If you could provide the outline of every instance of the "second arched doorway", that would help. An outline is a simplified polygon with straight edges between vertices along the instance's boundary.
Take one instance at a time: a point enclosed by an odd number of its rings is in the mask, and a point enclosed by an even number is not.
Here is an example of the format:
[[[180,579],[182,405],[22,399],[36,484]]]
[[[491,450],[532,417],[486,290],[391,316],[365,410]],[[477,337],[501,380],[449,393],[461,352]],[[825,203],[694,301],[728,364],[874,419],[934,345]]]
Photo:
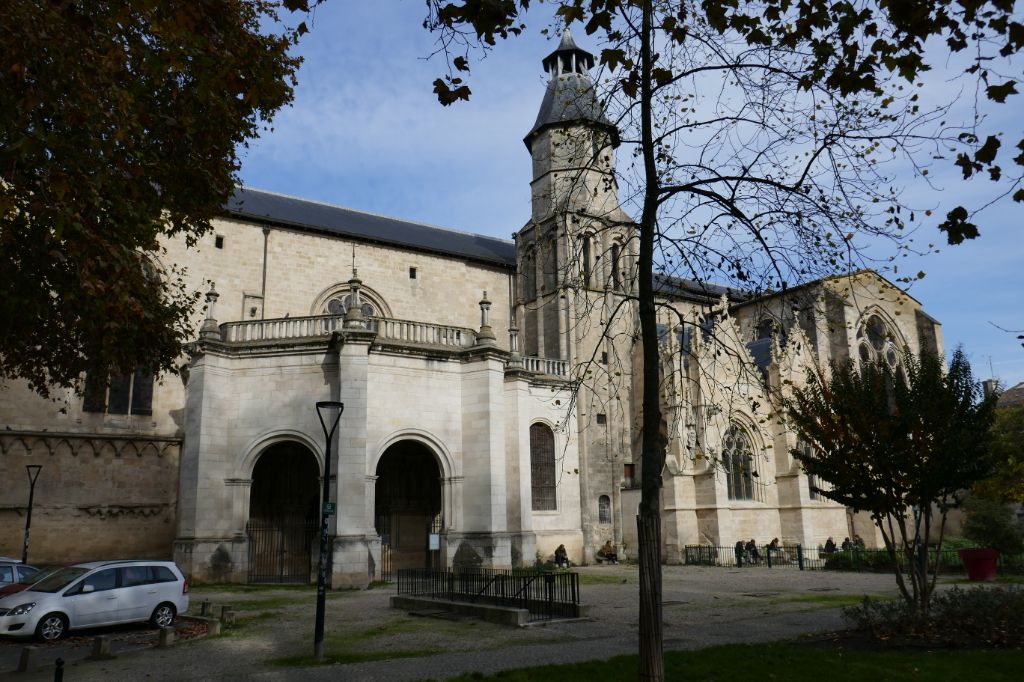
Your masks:
[[[434,454],[422,443],[412,440],[402,440],[388,447],[377,464],[375,491],[375,525],[382,544],[381,573],[383,579],[389,579],[391,574],[399,569],[438,567],[440,562],[440,535],[443,531],[442,498],[442,474]]]

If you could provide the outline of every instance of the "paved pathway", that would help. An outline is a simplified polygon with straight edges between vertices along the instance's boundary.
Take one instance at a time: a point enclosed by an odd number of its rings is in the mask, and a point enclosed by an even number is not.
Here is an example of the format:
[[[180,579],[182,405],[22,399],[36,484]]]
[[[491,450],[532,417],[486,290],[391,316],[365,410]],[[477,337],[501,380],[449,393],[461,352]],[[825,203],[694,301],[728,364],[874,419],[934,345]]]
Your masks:
[[[240,626],[224,637],[198,640],[163,650],[153,649],[122,654],[110,661],[81,661],[67,667],[66,682],[121,680],[384,680],[391,682],[446,678],[473,671],[488,673],[522,666],[601,659],[637,651],[636,568],[629,566],[583,567],[582,598],[591,608],[589,620],[516,629],[470,620],[452,621],[416,618],[387,606],[392,589],[332,593],[328,606],[327,653],[363,661],[319,667],[293,667],[274,660],[312,652],[313,593],[308,590],[194,591],[194,607],[202,597],[233,605],[241,617]],[[888,574],[857,574],[752,568],[742,569],[666,567],[664,584],[664,608],[666,649],[694,649],[724,643],[770,641],[843,627],[838,609],[826,602],[848,595],[895,595],[894,579]],[[53,668],[16,676],[21,682],[51,681]],[[387,660],[365,661],[367,653]]]

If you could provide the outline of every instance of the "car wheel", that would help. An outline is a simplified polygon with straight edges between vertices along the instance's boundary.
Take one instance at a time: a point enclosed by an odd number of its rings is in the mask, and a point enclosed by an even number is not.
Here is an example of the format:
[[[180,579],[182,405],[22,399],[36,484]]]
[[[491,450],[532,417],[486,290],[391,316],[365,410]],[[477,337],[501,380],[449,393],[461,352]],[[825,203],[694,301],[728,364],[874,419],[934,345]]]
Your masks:
[[[63,614],[57,613],[46,614],[38,623],[36,630],[36,636],[41,640],[47,642],[59,640],[65,635],[68,629],[68,620]]]
[[[176,613],[175,607],[169,603],[162,603],[155,608],[150,620],[153,625],[157,627],[167,627],[172,625],[175,619]]]

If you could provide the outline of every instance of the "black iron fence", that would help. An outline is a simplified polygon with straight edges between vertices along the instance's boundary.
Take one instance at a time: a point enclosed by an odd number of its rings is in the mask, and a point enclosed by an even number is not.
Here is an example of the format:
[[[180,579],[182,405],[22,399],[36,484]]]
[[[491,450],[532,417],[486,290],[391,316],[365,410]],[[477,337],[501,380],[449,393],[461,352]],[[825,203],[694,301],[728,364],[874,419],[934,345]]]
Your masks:
[[[683,564],[690,565],[745,567],[785,568],[801,570],[825,570],[871,572],[889,572],[893,570],[893,560],[887,550],[858,548],[828,552],[822,548],[807,548],[797,544],[771,548],[766,545],[751,550],[720,546],[688,545],[683,548]],[[964,573],[963,566],[956,549],[929,550],[928,555],[929,565],[935,565],[939,573]],[[998,572],[1005,574],[1024,575],[1024,555],[1000,555],[998,562]],[[903,552],[897,552],[897,561],[905,562],[910,558]]]
[[[311,582],[314,546],[320,530],[319,519],[312,518],[307,520],[269,520],[251,519],[247,524],[246,530],[248,538],[248,580],[252,583],[307,583]]]
[[[421,596],[447,600],[528,609],[532,621],[558,618],[574,618],[580,616],[579,578],[577,573],[522,570],[466,569],[434,570],[422,569],[403,569],[398,571],[398,595]]]

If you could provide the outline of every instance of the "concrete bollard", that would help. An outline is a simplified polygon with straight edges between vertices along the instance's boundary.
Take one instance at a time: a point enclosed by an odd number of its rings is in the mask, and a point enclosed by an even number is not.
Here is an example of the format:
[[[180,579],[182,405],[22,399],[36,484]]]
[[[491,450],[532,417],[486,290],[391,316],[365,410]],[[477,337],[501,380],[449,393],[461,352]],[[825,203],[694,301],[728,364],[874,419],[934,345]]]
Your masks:
[[[175,629],[172,627],[161,627],[159,633],[158,648],[166,648],[172,646],[175,640]]]
[[[26,646],[22,648],[17,669],[18,672],[25,672],[37,666],[38,660],[38,647],[34,646]]]
[[[95,637],[93,641],[92,656],[94,658],[106,658],[111,656],[111,640],[110,636],[104,635],[100,635]]]
[[[206,617],[210,617],[211,603],[209,599],[201,601],[200,612],[200,616]]]
[[[207,622],[208,629],[207,636],[219,636],[221,633],[221,622],[217,620],[211,620]]]
[[[234,613],[230,606],[231,605],[223,605],[221,609],[220,619],[223,624],[230,625],[234,620]]]

